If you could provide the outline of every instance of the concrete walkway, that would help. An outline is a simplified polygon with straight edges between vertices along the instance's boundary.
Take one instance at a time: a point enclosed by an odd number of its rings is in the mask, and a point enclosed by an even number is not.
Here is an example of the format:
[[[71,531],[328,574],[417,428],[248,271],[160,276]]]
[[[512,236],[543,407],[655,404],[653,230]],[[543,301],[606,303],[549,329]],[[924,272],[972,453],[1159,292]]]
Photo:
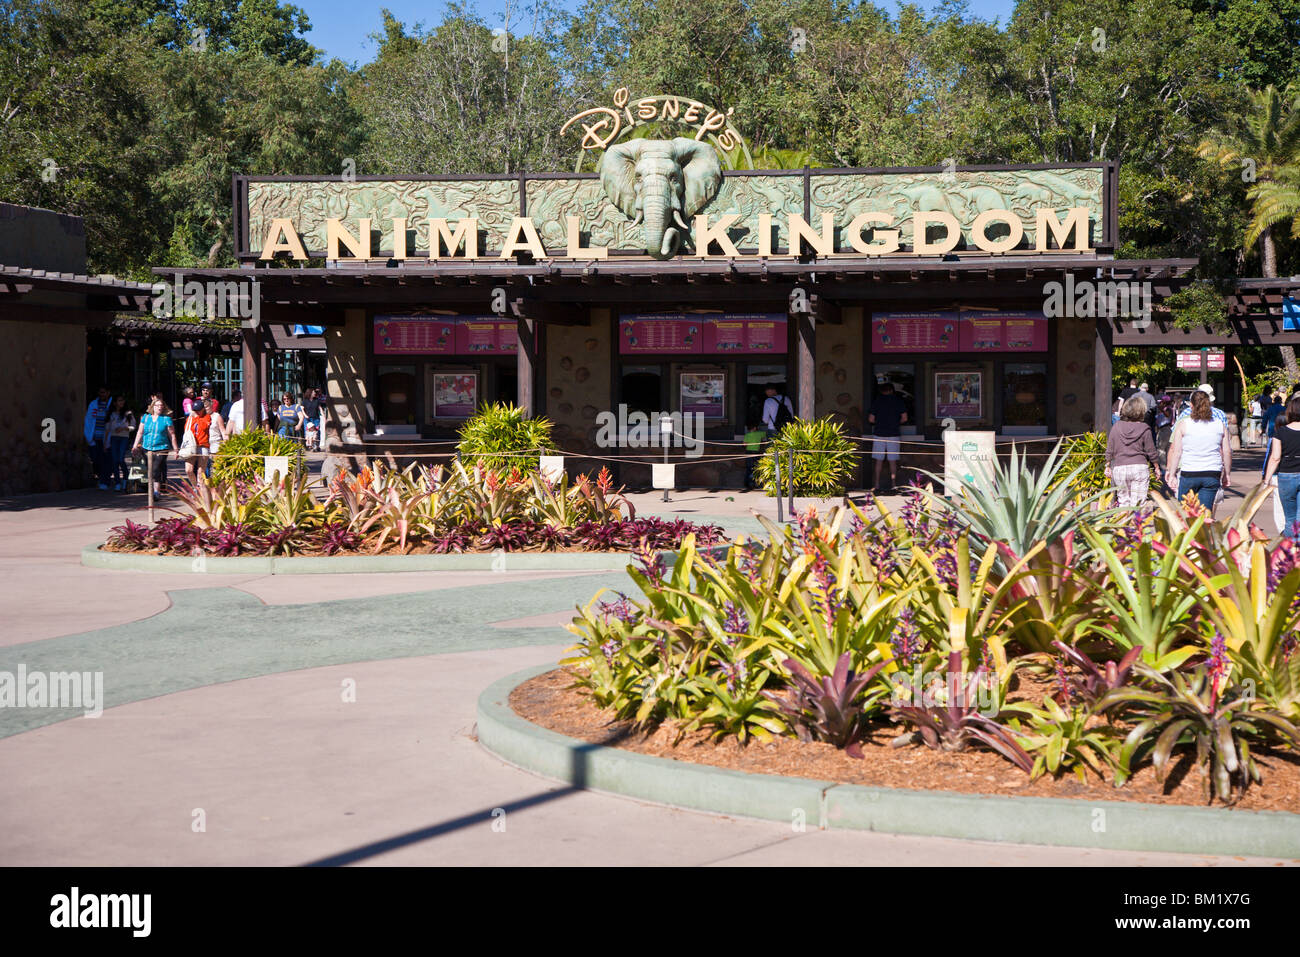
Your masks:
[[[473,737],[474,703],[481,690],[505,673],[560,658],[567,644],[562,624],[603,586],[630,590],[622,573],[427,573],[298,577],[159,575],[82,568],[77,552],[126,518],[142,521],[141,499],[88,491],[10,501],[0,507],[0,671],[103,671],[107,709],[99,719],[48,709],[0,709],[0,864],[521,864],[609,862],[635,864],[1216,864],[1281,862],[1014,846],[848,832],[794,832],[790,826],[674,810],[563,787],[509,767],[479,748]],[[774,514],[772,500],[739,493],[682,493],[665,506],[654,493],[634,497],[639,511],[721,522],[731,531],[759,531],[749,506]]]

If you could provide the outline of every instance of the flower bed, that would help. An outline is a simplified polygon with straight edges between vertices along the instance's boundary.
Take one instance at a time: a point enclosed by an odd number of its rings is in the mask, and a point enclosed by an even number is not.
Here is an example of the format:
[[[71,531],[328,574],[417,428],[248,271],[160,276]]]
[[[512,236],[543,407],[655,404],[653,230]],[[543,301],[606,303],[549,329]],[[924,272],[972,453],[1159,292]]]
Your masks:
[[[655,517],[638,518],[621,492],[613,490],[609,474],[604,468],[595,479],[549,481],[538,473],[497,473],[479,466],[468,470],[458,463],[451,467],[389,469],[378,463],[356,475],[341,473],[328,484],[309,482],[305,476],[273,486],[262,482],[186,483],[174,489],[183,504],[179,514],[147,526],[129,522],[112,530],[105,550],[166,555],[249,556],[554,551],[623,551],[652,553],[658,549],[679,547],[688,537],[708,545],[722,541],[721,527]]]
[[[893,748],[994,754],[1031,780],[1072,774],[1081,784],[1123,785],[1146,768],[1161,783],[1185,773],[1194,779],[1201,800],[1232,803],[1284,763],[1300,739],[1300,654],[1295,654],[1300,571],[1293,542],[1271,543],[1249,522],[1268,490],[1252,493],[1229,522],[1212,522],[1196,507],[1158,499],[1152,513],[1093,508],[1094,498],[1071,496],[1072,473],[1061,477],[1055,452],[1039,476],[1020,468],[1014,450],[1009,464],[949,502],[918,488],[896,517],[881,508],[875,518],[855,508],[803,513],[794,529],[771,526],[768,542],[736,541],[723,558],[700,553],[688,538],[669,572],[652,560],[628,572],[647,600],[595,598],[570,626],[580,640],[569,660],[579,686],[604,717],[645,729],[671,729],[674,739],[819,741],[861,758],[885,735]],[[1012,692],[1035,681],[1041,692],[1025,697]]]

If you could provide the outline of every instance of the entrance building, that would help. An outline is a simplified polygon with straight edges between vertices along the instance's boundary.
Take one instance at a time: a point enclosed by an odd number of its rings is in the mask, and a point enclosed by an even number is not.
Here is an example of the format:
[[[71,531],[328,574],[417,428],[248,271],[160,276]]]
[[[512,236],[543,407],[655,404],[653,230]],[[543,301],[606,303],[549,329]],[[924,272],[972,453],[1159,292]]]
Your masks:
[[[1110,163],[983,167],[723,172],[680,139],[667,141],[668,187],[656,200],[654,173],[602,164],[600,173],[405,178],[236,176],[234,183],[238,270],[188,270],[185,279],[254,287],[261,317],[243,328],[244,381],[255,383],[269,326],[323,326],[328,384],[327,449],[350,460],[386,450],[437,452],[481,403],[508,400],[555,421],[555,444],[570,457],[657,459],[656,449],[632,448],[621,430],[612,443],[604,412],[623,424],[630,413],[683,412],[702,422],[707,454],[684,479],[691,484],[738,485],[742,464],[709,459],[733,448],[757,417],[768,384],[791,396],[799,417],[835,416],[851,436],[871,433],[865,414],[879,384],[890,381],[908,404],[912,441],[936,440],[945,427],[991,430],[1009,438],[1074,434],[1109,425],[1113,315],[1145,329],[1161,299],[1184,282],[1195,260],[1118,260],[1116,168]],[[648,469],[623,469],[619,479],[633,484],[648,479]]]

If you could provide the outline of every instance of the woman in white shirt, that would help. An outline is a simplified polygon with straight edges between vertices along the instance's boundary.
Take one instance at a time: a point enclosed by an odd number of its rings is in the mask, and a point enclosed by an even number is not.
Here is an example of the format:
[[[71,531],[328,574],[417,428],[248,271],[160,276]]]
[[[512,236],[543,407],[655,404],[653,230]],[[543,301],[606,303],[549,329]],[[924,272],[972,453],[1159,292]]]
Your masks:
[[[1179,502],[1191,491],[1209,512],[1212,519],[1215,500],[1221,490],[1230,487],[1231,458],[1230,440],[1226,426],[1214,416],[1210,398],[1204,391],[1192,392],[1190,415],[1178,421],[1174,428],[1167,460],[1167,483],[1176,488]]]

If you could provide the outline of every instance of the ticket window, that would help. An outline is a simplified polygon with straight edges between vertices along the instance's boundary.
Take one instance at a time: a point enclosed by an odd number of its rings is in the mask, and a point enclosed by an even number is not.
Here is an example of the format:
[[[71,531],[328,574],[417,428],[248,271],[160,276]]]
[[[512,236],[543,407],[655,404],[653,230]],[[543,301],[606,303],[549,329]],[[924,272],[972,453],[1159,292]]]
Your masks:
[[[665,381],[664,370],[661,365],[625,365],[621,368],[619,395],[619,401],[626,406],[629,412],[639,412],[649,415],[665,409]]]
[[[1002,419],[1000,431],[1007,434],[1044,435],[1048,434],[1047,409],[1047,363],[1015,363],[1007,362],[1002,365]]]
[[[381,365],[377,371],[377,414],[379,423],[389,425],[415,425],[417,404],[415,367],[406,365],[397,366]]]

